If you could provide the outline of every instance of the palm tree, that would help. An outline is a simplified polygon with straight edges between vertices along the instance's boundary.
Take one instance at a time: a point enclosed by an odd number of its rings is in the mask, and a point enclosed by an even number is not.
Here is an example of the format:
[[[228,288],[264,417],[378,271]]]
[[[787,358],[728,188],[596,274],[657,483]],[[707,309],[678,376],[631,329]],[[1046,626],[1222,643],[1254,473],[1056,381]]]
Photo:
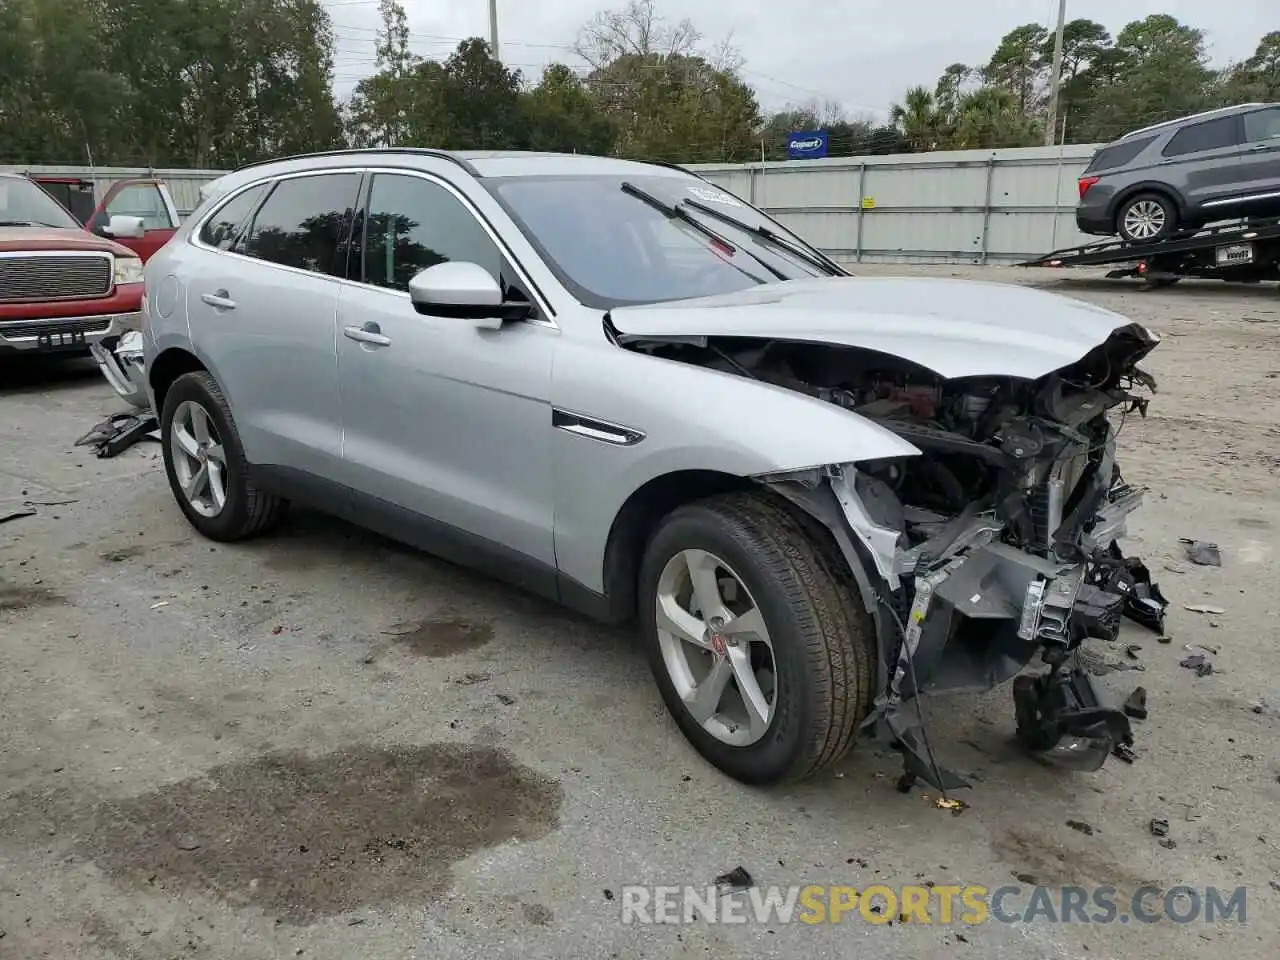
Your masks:
[[[1017,94],[1003,87],[987,86],[962,96],[957,106],[952,146],[959,149],[995,148],[1032,145],[1037,141],[1034,124],[1023,111]]]
[[[892,123],[899,128],[910,145],[913,152],[921,152],[933,149],[937,146],[937,139],[939,119],[936,100],[933,93],[923,86],[916,86],[906,92],[903,103],[893,105],[890,114]]]

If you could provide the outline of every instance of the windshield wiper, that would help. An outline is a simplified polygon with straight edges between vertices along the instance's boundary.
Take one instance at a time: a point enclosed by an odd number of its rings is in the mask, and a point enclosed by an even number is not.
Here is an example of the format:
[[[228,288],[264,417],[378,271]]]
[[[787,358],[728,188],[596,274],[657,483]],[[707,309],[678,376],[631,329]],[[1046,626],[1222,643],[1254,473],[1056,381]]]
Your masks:
[[[0,221],[0,226],[39,227],[49,227],[60,228],[59,225],[46,223],[45,222],[30,220],[16,220],[4,219]]]
[[[620,188],[623,192],[633,196],[672,219],[677,219],[690,226],[724,249],[731,256],[737,253],[739,248],[694,217],[680,205],[669,204],[629,182],[623,181]],[[785,274],[748,251],[743,250],[747,255],[779,280],[784,281],[790,279]]]
[[[692,200],[684,200],[682,204],[767,241],[787,251],[812,266],[834,276],[848,276],[847,272],[836,262],[815,250],[811,252],[791,242],[765,226],[754,226],[702,203]]]

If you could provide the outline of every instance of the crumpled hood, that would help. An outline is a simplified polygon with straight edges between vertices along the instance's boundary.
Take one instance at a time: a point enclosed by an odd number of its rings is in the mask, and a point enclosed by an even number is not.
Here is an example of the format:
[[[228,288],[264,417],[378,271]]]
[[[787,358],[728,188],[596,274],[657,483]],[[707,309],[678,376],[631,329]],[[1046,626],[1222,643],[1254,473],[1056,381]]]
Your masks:
[[[1006,376],[1035,379],[1078,361],[1120,329],[1135,326],[1130,319],[1088,303],[1018,285],[978,281],[907,277],[851,277],[788,281],[763,285],[733,294],[613,309],[609,318],[624,342],[648,339],[665,340],[695,337],[745,337],[827,343],[877,351],[919,364],[948,379],[976,376]],[[1156,334],[1145,331],[1154,346]]]
[[[131,250],[116,242],[79,229],[68,228],[16,227],[0,226],[0,252],[41,252],[52,251],[107,252],[119,257],[136,256]]]

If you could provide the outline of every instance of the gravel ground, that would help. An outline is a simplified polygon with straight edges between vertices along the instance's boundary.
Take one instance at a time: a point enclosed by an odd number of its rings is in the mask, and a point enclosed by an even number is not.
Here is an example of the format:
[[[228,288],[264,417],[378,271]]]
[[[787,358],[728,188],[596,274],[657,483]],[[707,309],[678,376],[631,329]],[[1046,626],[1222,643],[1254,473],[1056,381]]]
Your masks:
[[[864,746],[832,775],[783,791],[753,791],[722,778],[691,752],[668,719],[634,642],[511,590],[322,517],[300,513],[276,536],[250,545],[218,546],[194,537],[170,499],[154,443],[99,461],[72,441],[117,405],[90,365],[0,366],[0,517],[30,500],[38,514],[0,525],[0,958],[415,957],[681,958],[847,956],[862,948],[887,957],[1191,957],[1226,948],[1238,959],[1274,957],[1280,900],[1280,757],[1276,753],[1277,534],[1280,512],[1280,291],[1189,282],[1151,292],[1082,275],[1009,269],[864,267],[863,273],[919,272],[1031,283],[1117,309],[1165,335],[1147,364],[1162,386],[1146,421],[1131,416],[1120,438],[1128,478],[1153,488],[1126,545],[1144,556],[1171,604],[1168,643],[1129,623],[1120,642],[1142,650],[1097,662],[1145,666],[1099,680],[1118,699],[1140,682],[1149,692],[1151,719],[1138,724],[1137,761],[1089,774],[1046,769],[1013,749],[1009,690],[931,699],[935,748],[946,762],[979,776],[960,816],[895,791],[896,757]],[[761,884],[1114,885],[1123,897],[1141,885],[1247,888],[1247,923],[872,923],[623,925],[623,884],[705,884],[740,864]],[[1179,537],[1213,540],[1222,547],[1222,568],[1187,563]],[[1178,667],[1190,642],[1219,648],[1210,677]],[[1167,817],[1176,847],[1161,847],[1147,827],[1152,817]],[[1214,604],[1223,614],[1190,613],[1186,604]]]

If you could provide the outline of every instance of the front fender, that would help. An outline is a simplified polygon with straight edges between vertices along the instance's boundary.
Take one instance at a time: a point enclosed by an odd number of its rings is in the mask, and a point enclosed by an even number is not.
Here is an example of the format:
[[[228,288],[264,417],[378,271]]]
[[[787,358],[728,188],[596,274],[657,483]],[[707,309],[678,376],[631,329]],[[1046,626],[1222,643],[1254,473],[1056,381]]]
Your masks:
[[[766,383],[606,345],[566,341],[556,355],[551,402],[563,422],[595,421],[617,429],[617,442],[563,428],[553,430],[553,460],[556,465],[555,548],[559,572],[596,592],[604,592],[604,554],[613,521],[632,493],[655,478],[684,471],[713,471],[745,478],[834,464],[919,454],[917,448],[881,426],[830,403]],[[627,430],[633,432],[630,443],[621,440]]]

